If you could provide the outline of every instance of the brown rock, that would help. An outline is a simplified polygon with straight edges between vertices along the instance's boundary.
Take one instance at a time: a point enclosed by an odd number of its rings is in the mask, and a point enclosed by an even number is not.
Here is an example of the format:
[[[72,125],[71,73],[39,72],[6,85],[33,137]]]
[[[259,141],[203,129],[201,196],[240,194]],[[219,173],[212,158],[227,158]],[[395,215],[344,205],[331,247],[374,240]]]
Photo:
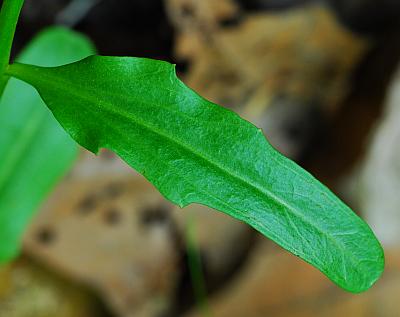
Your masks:
[[[55,316],[60,317],[85,317],[90,316],[97,317],[106,316],[100,307],[98,302],[93,295],[79,286],[65,280],[50,272],[45,270],[26,258],[22,258],[7,266],[0,267],[0,317],[51,317]]]
[[[348,316],[357,317],[396,317],[400,309],[400,305],[397,298],[400,290],[400,256],[397,251],[387,252],[387,263],[386,270],[382,278],[368,291],[362,294],[350,294],[334,285],[321,273],[311,266],[292,255],[267,243],[261,243],[258,249],[254,251],[252,258],[248,263],[242,273],[238,275],[229,288],[210,299],[210,311],[213,317],[240,317],[244,316],[251,317],[271,316],[278,317],[309,317],[313,316],[330,317]],[[199,312],[194,311],[186,316],[194,317],[201,316]]]
[[[262,128],[272,144],[285,154],[296,159],[310,140],[307,135],[305,141],[303,135],[310,132],[303,130],[319,123],[320,117],[316,116],[309,120],[310,109],[327,116],[336,110],[349,91],[351,75],[367,51],[370,45],[367,40],[350,32],[338,22],[334,14],[325,7],[316,4],[280,12],[242,13],[232,0],[219,1],[207,0],[200,1],[188,0],[166,0],[170,15],[178,31],[176,50],[177,58],[189,62],[189,69],[184,79],[187,85],[212,101],[236,110],[245,118]],[[225,26],[224,20],[238,20],[233,25]]]
[[[99,173],[102,158],[95,158],[87,157],[77,166],[68,179],[54,193],[31,226],[24,239],[24,248],[27,253],[54,269],[75,280],[80,281],[98,291],[111,308],[121,316],[155,316],[167,309],[179,275],[178,260],[178,252],[171,222],[168,219],[171,205],[164,201],[160,194],[143,178],[132,172],[125,173],[112,170],[107,177],[104,171]],[[106,166],[114,164],[112,156],[107,158],[102,164]],[[90,169],[84,169],[85,161],[95,160]],[[117,170],[124,171],[124,164],[116,162]]]

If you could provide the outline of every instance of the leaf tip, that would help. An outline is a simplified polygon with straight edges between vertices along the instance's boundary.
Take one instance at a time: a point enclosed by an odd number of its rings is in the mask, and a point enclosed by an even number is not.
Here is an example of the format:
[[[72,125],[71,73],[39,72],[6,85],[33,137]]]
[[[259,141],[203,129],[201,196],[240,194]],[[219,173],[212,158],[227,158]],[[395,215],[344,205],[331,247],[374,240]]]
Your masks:
[[[344,281],[343,284],[339,283],[337,284],[345,290],[351,293],[358,294],[362,293],[368,290],[375,285],[380,278],[381,278],[385,268],[385,256],[384,251],[381,245],[379,243],[379,254],[377,254],[375,259],[370,261],[369,271],[364,273],[364,278],[361,283],[359,279],[347,281]]]

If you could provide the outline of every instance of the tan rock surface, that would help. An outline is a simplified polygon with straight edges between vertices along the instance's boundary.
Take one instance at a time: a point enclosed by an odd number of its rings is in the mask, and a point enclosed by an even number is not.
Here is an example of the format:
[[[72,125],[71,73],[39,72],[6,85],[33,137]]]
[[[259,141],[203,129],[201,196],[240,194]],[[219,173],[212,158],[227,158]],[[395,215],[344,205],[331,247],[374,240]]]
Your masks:
[[[230,285],[227,289],[210,298],[210,312],[213,317],[262,317],[266,316],[283,317],[341,317],[345,316],[358,317],[397,317],[400,310],[400,304],[398,300],[398,295],[400,291],[400,255],[398,251],[387,252],[387,265],[383,278],[376,283],[370,290],[362,294],[351,294],[344,291],[334,285],[321,273],[309,265],[292,255],[274,247],[267,243],[262,242],[244,269]],[[201,317],[201,313],[193,311],[186,317]]]

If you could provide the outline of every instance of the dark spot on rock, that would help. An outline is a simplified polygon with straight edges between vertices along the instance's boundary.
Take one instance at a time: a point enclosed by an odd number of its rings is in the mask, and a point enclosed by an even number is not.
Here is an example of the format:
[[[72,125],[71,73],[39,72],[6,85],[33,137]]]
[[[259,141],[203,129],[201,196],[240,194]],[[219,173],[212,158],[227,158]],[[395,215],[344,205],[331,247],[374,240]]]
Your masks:
[[[238,26],[243,20],[243,15],[239,14],[231,16],[231,17],[219,20],[218,23],[221,27],[225,27],[226,28]]]
[[[94,210],[96,208],[97,204],[97,197],[94,195],[90,195],[86,197],[79,203],[79,204],[77,209],[79,213],[84,214],[88,214]]]
[[[48,227],[44,227],[37,231],[36,237],[38,242],[44,245],[48,245],[54,242],[56,236],[55,231]]]
[[[121,222],[121,214],[117,209],[113,208],[109,209],[105,212],[104,219],[107,225],[115,225]]]
[[[113,199],[117,198],[119,196],[123,193],[123,185],[119,183],[111,183],[107,185],[106,185],[102,191],[101,193],[104,198]]]
[[[168,209],[164,206],[155,206],[157,207],[152,207],[144,209],[141,214],[141,221],[143,225],[148,226],[160,225],[165,224],[168,220]]]
[[[195,9],[192,5],[188,4],[183,4],[181,7],[181,12],[183,17],[193,17],[195,14]]]

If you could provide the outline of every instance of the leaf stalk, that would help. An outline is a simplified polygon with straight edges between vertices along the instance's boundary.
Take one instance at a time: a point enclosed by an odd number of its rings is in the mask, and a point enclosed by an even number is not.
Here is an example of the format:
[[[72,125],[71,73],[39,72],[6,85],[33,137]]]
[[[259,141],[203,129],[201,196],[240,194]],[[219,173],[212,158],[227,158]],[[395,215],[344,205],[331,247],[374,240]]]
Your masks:
[[[11,50],[12,46],[17,23],[22,8],[25,0],[4,0],[0,13],[0,98],[2,95],[4,90],[7,83],[9,79],[9,76],[5,74],[7,68],[10,61]]]

